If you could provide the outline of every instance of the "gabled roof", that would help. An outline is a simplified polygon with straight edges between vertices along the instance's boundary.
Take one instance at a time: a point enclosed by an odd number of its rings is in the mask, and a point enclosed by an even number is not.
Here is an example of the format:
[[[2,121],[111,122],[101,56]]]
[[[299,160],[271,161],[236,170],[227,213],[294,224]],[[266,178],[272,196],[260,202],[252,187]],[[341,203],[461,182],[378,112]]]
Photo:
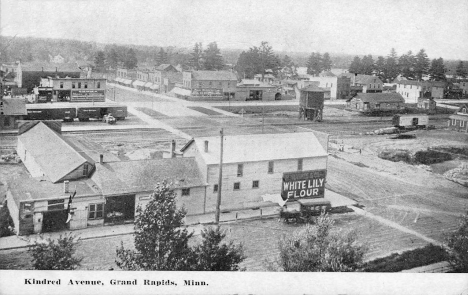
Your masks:
[[[186,188],[204,186],[206,185],[196,163],[194,158],[168,158],[166,159],[140,160],[136,161],[123,161],[100,164],[96,164],[96,170],[91,179],[101,188],[103,195],[112,195],[124,193],[131,193],[152,191],[157,183],[164,181],[171,182],[175,188]]]
[[[234,72],[226,71],[193,71],[191,72],[192,76],[192,79],[195,80],[216,80],[214,81],[220,80],[233,81],[233,80],[237,81],[237,77]]]
[[[305,87],[300,89],[300,91],[311,92],[323,92],[327,91],[326,89],[316,86],[318,85],[312,84],[310,85],[309,85]]]
[[[321,77],[336,77],[336,75],[330,71],[323,71],[318,75]]]
[[[84,163],[94,164],[94,161],[88,157],[85,153],[76,149],[60,135],[42,122],[38,122],[31,128],[17,137],[22,143],[26,150],[30,153],[45,175],[54,183],[60,181],[61,179]]]
[[[354,98],[359,99],[360,99],[364,102],[375,102],[379,103],[388,102],[393,102],[404,103],[405,101],[403,97],[400,94],[396,93],[358,93],[353,97],[347,100],[349,101]]]
[[[299,132],[295,133],[267,134],[236,135],[224,137],[223,148],[223,163],[239,163],[248,162],[269,161],[285,159],[293,159],[315,157],[326,157],[327,153],[312,132]],[[181,150],[183,152],[190,146],[194,144],[207,165],[214,164],[219,164],[220,146],[220,137],[200,137],[193,140],[186,144]],[[208,152],[205,152],[205,141],[208,141]]]
[[[11,116],[14,115],[26,115],[27,113],[25,103],[26,105],[24,98],[3,98],[3,100],[0,100],[0,103],[3,103],[3,115]]]
[[[171,70],[174,71],[178,71],[176,67],[175,67],[170,64],[162,64],[158,66],[155,69],[159,71],[167,71]]]

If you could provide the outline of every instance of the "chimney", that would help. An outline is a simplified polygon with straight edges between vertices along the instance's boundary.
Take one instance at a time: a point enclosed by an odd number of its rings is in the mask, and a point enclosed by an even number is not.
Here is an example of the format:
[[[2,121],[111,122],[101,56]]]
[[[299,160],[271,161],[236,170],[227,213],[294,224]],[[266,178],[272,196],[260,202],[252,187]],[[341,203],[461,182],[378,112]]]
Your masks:
[[[174,158],[175,156],[176,143],[175,140],[172,140],[171,143],[171,158]]]
[[[204,144],[205,150],[204,148],[206,154],[207,152],[208,154],[208,145],[209,143],[207,139],[206,141],[205,139]]]
[[[357,73],[355,73],[353,77],[353,86],[355,86],[356,82]]]
[[[100,158],[99,163],[102,164],[104,163],[103,160],[104,157],[103,154],[100,154]]]
[[[70,181],[66,180],[64,182],[64,193],[69,193],[69,182]]]

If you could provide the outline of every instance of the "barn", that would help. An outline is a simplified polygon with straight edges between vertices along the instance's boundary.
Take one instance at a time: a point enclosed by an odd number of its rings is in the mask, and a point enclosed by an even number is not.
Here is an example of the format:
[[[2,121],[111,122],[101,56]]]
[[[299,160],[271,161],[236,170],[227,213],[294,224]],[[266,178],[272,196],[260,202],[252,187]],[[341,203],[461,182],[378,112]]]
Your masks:
[[[350,110],[365,112],[392,111],[403,109],[405,106],[405,100],[400,94],[396,93],[357,93],[356,95],[351,97],[347,99],[347,103],[346,108]]]

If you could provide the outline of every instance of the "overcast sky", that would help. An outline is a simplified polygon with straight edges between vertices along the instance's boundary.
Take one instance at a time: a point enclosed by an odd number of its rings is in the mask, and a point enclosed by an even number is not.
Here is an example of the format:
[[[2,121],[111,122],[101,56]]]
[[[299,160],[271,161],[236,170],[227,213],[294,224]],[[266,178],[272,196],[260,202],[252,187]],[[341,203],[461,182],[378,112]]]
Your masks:
[[[246,49],[263,41],[267,41],[277,50],[308,52],[314,51],[336,53],[387,55],[393,46],[399,55],[410,50],[415,52],[424,47],[430,58],[459,59],[468,60],[468,1],[461,0],[303,0],[164,0],[1,0],[1,34],[8,36],[29,36],[74,39],[107,43],[118,43],[165,46],[192,47],[195,42],[209,43],[216,40],[220,48],[233,48]]]

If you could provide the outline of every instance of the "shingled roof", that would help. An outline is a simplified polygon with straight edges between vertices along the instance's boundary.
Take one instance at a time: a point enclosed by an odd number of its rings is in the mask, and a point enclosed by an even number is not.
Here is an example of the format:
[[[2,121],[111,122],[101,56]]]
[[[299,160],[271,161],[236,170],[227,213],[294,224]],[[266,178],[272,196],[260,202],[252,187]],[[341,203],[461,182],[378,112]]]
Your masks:
[[[101,189],[104,195],[113,195],[125,193],[132,193],[152,191],[157,183],[165,181],[172,183],[175,188],[186,188],[204,186],[206,185],[201,175],[194,158],[169,158],[167,159],[141,160],[135,161],[123,161],[100,164],[96,164],[96,170],[92,178]]]
[[[36,122],[34,126],[18,136],[18,140],[34,159],[41,169],[41,170],[53,183],[57,182],[84,163],[89,163],[94,165],[94,161],[83,152],[77,150],[58,133],[42,122]]]
[[[22,71],[41,72],[71,72],[80,73],[81,71],[77,64],[75,63],[57,63],[35,62],[33,63],[22,63],[20,64]]]
[[[388,102],[393,102],[404,103],[405,101],[403,97],[400,94],[396,93],[357,93],[357,95],[347,100],[348,101],[352,100],[353,98],[360,99],[364,102],[375,102],[379,103]]]

